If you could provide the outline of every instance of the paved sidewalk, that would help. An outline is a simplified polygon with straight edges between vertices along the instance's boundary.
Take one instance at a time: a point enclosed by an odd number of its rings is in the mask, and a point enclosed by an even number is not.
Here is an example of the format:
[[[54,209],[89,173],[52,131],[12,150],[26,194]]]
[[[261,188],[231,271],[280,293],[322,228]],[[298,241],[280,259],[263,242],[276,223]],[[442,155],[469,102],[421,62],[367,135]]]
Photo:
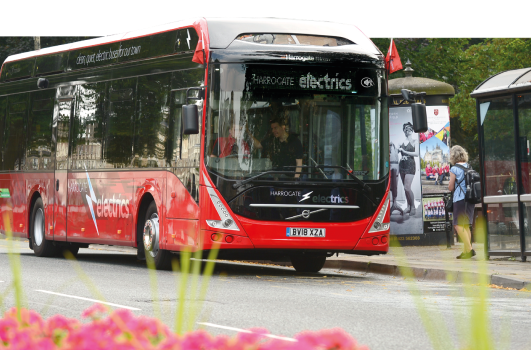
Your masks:
[[[531,289],[531,262],[522,262],[520,258],[498,257],[491,257],[488,261],[484,260],[483,244],[474,244],[474,249],[478,255],[468,260],[459,260],[455,258],[462,252],[462,244],[458,243],[449,249],[444,246],[391,247],[387,255],[365,256],[342,254],[327,259],[325,268],[333,268],[401,276],[399,266],[407,266],[411,267],[416,278],[420,280],[447,280],[457,282],[463,281],[466,273],[475,282],[480,273],[487,275],[489,283],[504,287],[520,289],[524,288]]]

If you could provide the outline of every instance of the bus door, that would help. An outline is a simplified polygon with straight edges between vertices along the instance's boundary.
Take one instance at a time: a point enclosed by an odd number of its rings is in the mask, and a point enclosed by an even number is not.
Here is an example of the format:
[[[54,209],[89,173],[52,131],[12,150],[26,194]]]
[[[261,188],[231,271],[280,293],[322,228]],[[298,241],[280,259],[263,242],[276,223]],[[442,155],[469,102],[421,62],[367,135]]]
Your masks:
[[[73,96],[67,96],[57,99],[58,108],[54,118],[53,126],[56,160],[54,188],[54,240],[66,241],[67,228],[67,205],[68,187],[67,174],[69,154],[70,152],[69,144],[71,120],[73,111]]]

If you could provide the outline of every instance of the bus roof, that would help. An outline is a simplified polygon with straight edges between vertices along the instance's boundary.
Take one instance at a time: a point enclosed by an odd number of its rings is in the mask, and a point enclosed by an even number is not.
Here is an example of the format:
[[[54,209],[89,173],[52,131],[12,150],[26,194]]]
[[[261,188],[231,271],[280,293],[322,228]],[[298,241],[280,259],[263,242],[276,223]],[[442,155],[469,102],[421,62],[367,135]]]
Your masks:
[[[229,46],[238,35],[246,33],[263,33],[274,34],[278,33],[291,34],[301,34],[339,37],[347,39],[372,54],[382,54],[366,35],[353,25],[321,21],[300,20],[271,18],[206,18],[211,49],[223,49]],[[2,64],[28,58],[102,45],[116,42],[155,34],[186,27],[194,25],[195,20],[182,20],[177,22],[168,23],[155,27],[106,36],[32,51],[9,56]]]
[[[241,34],[251,33],[274,34],[300,34],[322,36],[338,37],[350,40],[370,53],[375,54],[382,54],[379,50],[366,35],[353,25],[321,21],[301,20],[274,18],[207,18],[209,32],[210,48],[215,49],[223,49],[229,46],[236,37]]]
[[[50,47],[38,50],[26,52],[10,56],[3,62],[6,63],[32,57],[41,56],[84,48],[102,45],[116,42],[151,35],[168,31],[185,27],[193,26],[194,20],[181,20],[183,21],[174,22],[161,25],[154,27],[106,36],[57,46]]]

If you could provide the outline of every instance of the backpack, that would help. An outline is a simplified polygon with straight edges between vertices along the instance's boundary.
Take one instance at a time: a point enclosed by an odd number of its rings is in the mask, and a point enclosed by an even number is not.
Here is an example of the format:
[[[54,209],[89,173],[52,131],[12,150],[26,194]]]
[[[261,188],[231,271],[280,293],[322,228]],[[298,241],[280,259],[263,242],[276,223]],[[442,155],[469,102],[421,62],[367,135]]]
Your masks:
[[[462,192],[462,189],[460,185],[462,181],[465,181],[465,186],[466,190],[465,197],[465,201],[472,204],[476,204],[481,203],[482,197],[480,177],[479,173],[471,168],[472,167],[466,168],[460,164],[455,164],[455,166],[463,170],[465,174],[463,180],[457,184]]]

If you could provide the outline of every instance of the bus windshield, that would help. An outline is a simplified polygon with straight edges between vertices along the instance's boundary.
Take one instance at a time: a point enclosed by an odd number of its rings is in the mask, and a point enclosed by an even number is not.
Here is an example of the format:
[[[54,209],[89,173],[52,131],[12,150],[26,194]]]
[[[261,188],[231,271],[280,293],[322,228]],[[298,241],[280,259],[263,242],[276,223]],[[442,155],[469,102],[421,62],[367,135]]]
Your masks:
[[[376,180],[387,174],[386,164],[382,162],[386,154],[387,132],[384,127],[388,117],[386,99],[379,98],[385,89],[381,72],[374,69],[350,69],[330,67],[272,66],[245,64],[220,64],[215,66],[212,81],[206,134],[205,163],[209,170],[225,178],[234,179],[257,177],[261,180],[282,179],[297,179],[301,181],[355,181],[354,176],[362,180]]]

